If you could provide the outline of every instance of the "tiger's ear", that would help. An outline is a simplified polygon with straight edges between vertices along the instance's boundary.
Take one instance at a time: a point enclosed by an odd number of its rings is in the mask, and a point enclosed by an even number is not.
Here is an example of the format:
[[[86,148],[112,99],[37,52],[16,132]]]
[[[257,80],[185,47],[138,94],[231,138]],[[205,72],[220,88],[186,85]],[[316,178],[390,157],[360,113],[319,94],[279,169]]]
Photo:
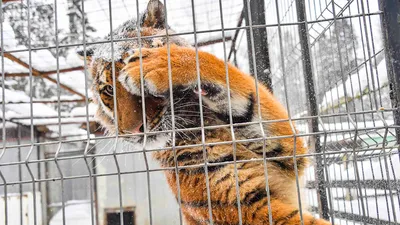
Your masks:
[[[143,16],[141,22],[142,27],[152,27],[162,29],[166,27],[165,24],[165,12],[164,5],[158,0],[150,0],[148,3],[147,8],[144,15]]]
[[[90,62],[94,53],[94,50],[91,48],[87,48],[85,49],[81,48],[76,51],[76,52],[78,55],[80,59],[85,60],[85,59],[89,62]],[[86,55],[85,53],[86,51]]]

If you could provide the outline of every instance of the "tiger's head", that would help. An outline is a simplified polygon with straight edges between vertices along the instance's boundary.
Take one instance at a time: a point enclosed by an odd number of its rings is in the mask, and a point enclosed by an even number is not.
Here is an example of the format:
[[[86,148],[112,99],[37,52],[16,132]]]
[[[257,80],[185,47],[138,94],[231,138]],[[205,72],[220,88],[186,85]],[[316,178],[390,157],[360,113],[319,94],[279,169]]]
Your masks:
[[[106,37],[109,42],[100,44],[89,45],[84,49],[78,49],[77,53],[82,59],[87,61],[88,68],[93,80],[92,87],[93,97],[93,101],[97,106],[97,111],[95,115],[96,120],[104,127],[107,133],[112,135],[116,133],[117,129],[115,118],[118,118],[118,134],[124,134],[139,133],[143,131],[142,97],[133,95],[124,88],[118,80],[119,73],[125,67],[124,59],[129,56],[129,52],[133,49],[139,48],[138,32],[140,32],[141,40],[140,45],[145,48],[158,47],[165,45],[167,40],[165,36],[168,28],[168,34],[175,33],[165,23],[165,16],[164,5],[157,0],[150,0],[145,11],[140,17],[140,22],[133,19],[129,20],[114,30]],[[171,122],[166,118],[170,116],[167,111],[168,99],[163,99],[152,96],[145,99],[145,105],[148,131],[157,131],[170,128]],[[162,134],[149,135],[147,141],[155,143],[166,143],[170,137],[170,134]],[[169,42],[180,46],[190,46],[185,40],[177,36],[169,36]],[[143,136],[134,136],[127,138],[129,141],[135,143],[143,143]],[[163,110],[162,118],[155,118],[160,115],[160,110]],[[117,103],[115,109],[114,95]],[[113,39],[113,43],[111,45],[111,39]],[[156,120],[157,124],[153,124]]]

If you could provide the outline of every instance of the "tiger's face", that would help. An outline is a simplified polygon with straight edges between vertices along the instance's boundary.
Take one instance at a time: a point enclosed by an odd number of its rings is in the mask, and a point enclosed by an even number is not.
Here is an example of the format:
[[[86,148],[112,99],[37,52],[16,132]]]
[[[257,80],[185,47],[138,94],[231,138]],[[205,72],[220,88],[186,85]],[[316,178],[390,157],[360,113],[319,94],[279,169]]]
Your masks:
[[[108,134],[114,134],[118,131],[119,134],[137,134],[144,131],[143,119],[146,119],[146,131],[157,131],[170,128],[171,124],[168,98],[160,98],[152,96],[145,98],[145,117],[143,117],[142,97],[130,94],[118,81],[118,78],[125,65],[124,59],[129,56],[131,50],[139,48],[139,44],[142,48],[162,47],[167,41],[165,37],[145,37],[165,35],[167,30],[170,34],[174,32],[165,26],[165,14],[163,4],[157,0],[150,0],[146,10],[140,19],[140,27],[137,27],[137,21],[133,19],[126,22],[117,28],[107,36],[107,40],[118,40],[113,42],[88,46],[87,48],[78,50],[78,55],[86,60],[90,74],[92,75],[93,81],[91,89],[93,93],[93,102],[98,106],[95,116],[96,120],[103,126]],[[163,146],[169,140],[170,134],[164,133],[147,136],[147,142],[159,143]],[[170,36],[168,42],[182,46],[190,46],[187,42],[181,38],[176,36]],[[128,136],[127,140],[134,143],[143,143],[143,135]],[[141,42],[134,38],[138,37],[138,32],[140,32]],[[118,41],[120,39],[127,39],[131,39],[127,41]]]

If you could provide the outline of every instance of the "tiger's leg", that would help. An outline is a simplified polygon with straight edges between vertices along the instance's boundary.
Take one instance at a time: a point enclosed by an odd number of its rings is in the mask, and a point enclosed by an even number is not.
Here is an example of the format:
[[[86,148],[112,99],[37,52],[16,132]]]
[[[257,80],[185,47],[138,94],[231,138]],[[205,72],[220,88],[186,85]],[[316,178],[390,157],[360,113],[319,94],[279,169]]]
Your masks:
[[[275,225],[284,225],[282,224],[291,225],[297,225],[301,224],[300,211],[296,208],[290,205],[286,204],[279,200],[272,199],[270,205],[271,203],[272,216],[272,220]],[[246,221],[250,224],[268,224],[269,218],[269,211],[268,206],[265,202],[261,202],[257,205],[255,205],[249,210],[253,212],[245,214],[247,216]],[[302,219],[305,225],[329,225],[330,223],[322,219],[318,219],[314,217],[308,213],[303,212]]]
[[[297,208],[279,201],[281,200],[272,199],[270,203],[271,209],[272,225],[300,225],[302,220],[305,225],[330,225],[331,223],[322,219],[315,218],[310,214],[303,211],[301,219],[300,212]],[[247,225],[270,225],[268,203],[266,199],[251,206],[241,206],[242,224]],[[239,224],[239,219],[238,210],[236,204],[231,206],[213,206],[213,220],[214,224]],[[208,209],[204,207],[202,208],[198,208],[192,209],[195,213],[205,218],[208,218]]]
[[[197,218],[195,218],[194,214],[188,210],[184,208],[182,210],[184,218],[185,224],[188,225],[207,225],[207,223],[203,222],[204,221]]]
[[[322,219],[318,219],[314,217],[308,213],[303,213],[301,219],[299,210],[289,205],[282,203],[278,200],[271,200],[272,218],[272,225],[300,225],[302,219],[304,224],[305,225],[330,225],[331,223]],[[242,215],[242,224],[247,225],[270,225],[269,221],[268,206],[267,204],[260,206],[256,204],[253,208],[241,207]],[[214,207],[213,210],[213,220],[214,224],[239,224],[238,208],[234,207],[230,207],[224,206],[224,208]],[[198,214],[202,214],[206,218],[208,218],[208,209],[204,208],[196,210]]]

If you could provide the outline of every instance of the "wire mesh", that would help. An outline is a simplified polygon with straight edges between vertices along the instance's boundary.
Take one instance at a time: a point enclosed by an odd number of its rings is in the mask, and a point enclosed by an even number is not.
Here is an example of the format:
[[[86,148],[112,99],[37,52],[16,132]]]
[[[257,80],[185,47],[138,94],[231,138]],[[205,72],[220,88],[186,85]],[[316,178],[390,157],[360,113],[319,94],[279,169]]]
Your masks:
[[[332,224],[400,224],[400,199],[398,135],[398,115],[397,94],[399,73],[394,52],[400,51],[386,33],[400,29],[388,21],[395,11],[396,0],[379,1],[351,0],[277,0],[162,1],[165,7],[165,23],[175,30],[144,37],[138,29],[136,37],[121,37],[95,38],[107,35],[126,20],[135,18],[137,27],[147,6],[147,1],[76,0],[26,1],[1,4],[1,22],[2,122],[2,148],[0,154],[0,224],[73,224],[185,224],[184,208],[181,193],[180,171],[192,168],[204,168],[206,180],[204,190],[207,197],[207,220],[203,224],[216,224],[211,197],[213,193],[209,181],[209,170],[222,165],[233,164],[234,170],[236,204],[239,224],[244,224],[241,197],[238,165],[242,163],[261,163],[267,184],[269,179],[268,163],[276,159],[309,160],[310,165],[301,179],[295,162],[296,195],[300,216],[300,223],[305,224],[303,216],[307,210],[318,218],[328,219]],[[200,123],[198,127],[185,128],[179,125],[174,92],[169,92],[172,119],[170,129],[156,131],[147,129],[145,86],[142,64],[143,46],[151,40],[165,38],[168,51],[168,87],[173,90],[170,40],[180,36],[195,48],[198,104],[204,107],[199,51],[208,51],[224,61],[224,75],[227,89],[228,123],[210,126],[203,121],[208,117],[203,107],[199,107]],[[141,108],[144,131],[138,134],[119,133],[118,108],[114,107],[114,126],[116,133],[110,136],[100,128],[95,118],[94,94],[90,87],[93,81],[87,61],[76,59],[75,50],[80,47],[85,54],[94,45],[107,45],[113,60],[118,54],[118,46],[132,42],[137,43],[140,63]],[[255,77],[257,117],[250,122],[234,123],[232,93],[228,66],[230,63]],[[259,90],[262,83],[269,88],[287,109],[289,118],[280,120],[266,120],[262,118]],[[266,146],[268,141],[293,138],[293,156],[266,157]],[[170,145],[153,147],[132,145],[123,138],[141,136],[146,140],[157,134],[168,134],[171,138]],[[232,145],[233,162],[208,162],[208,147]],[[237,159],[237,146],[247,143],[263,143],[263,158]],[[190,148],[201,148],[203,162],[195,165],[179,165],[176,152]],[[270,124],[281,124],[290,122],[294,135],[274,136],[263,129]],[[150,155],[165,150],[173,151],[174,167],[162,167]],[[225,129],[232,139],[208,142],[206,131]],[[112,60],[111,66],[114,106],[118,105],[117,61]],[[236,130],[246,126],[261,130],[260,136],[242,139]],[[177,136],[196,134],[199,141],[182,145],[176,143]],[[164,173],[175,173],[176,196],[170,192]],[[309,150],[306,154],[296,154],[296,139],[304,139]],[[272,206],[270,191],[266,184],[269,212]],[[275,221],[270,212],[267,219],[271,225]]]

